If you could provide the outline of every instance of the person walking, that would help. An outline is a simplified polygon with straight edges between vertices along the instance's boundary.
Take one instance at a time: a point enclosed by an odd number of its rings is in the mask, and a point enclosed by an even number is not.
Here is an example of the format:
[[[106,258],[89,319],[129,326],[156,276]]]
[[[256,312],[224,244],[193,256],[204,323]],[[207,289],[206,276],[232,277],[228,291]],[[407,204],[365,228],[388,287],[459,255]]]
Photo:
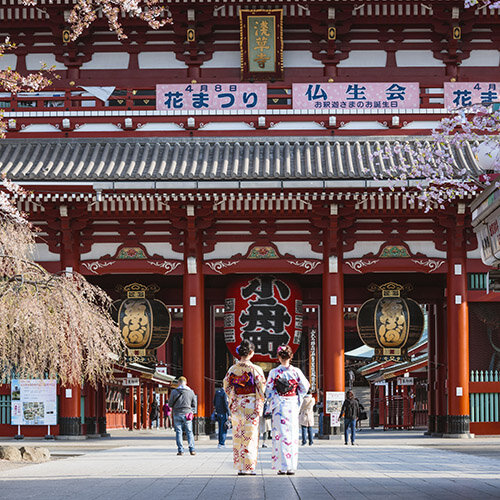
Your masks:
[[[348,445],[348,436],[350,430],[351,436],[351,444],[354,445],[356,436],[356,422],[359,417],[360,412],[359,403],[355,398],[353,392],[349,390],[346,395],[346,398],[343,403],[340,414],[340,418],[344,417],[344,431],[345,445]]]
[[[297,469],[298,461],[299,427],[299,409],[304,396],[310,388],[310,384],[300,369],[290,364],[293,354],[290,346],[279,346],[277,353],[280,365],[270,371],[266,386],[266,396],[271,399],[272,422],[273,452],[271,457],[273,469],[278,469],[278,475],[286,474],[293,475]]]
[[[168,428],[172,427],[172,420],[171,415],[172,411],[167,401],[166,400],[163,406],[163,425],[166,430],[167,426]]]
[[[227,434],[228,426],[229,411],[228,398],[223,388],[221,383],[219,381],[214,397],[214,403],[215,417],[218,424],[218,448],[225,448],[225,442]]]
[[[299,412],[299,422],[301,426],[302,432],[302,445],[306,445],[307,439],[309,443],[309,447],[313,445],[313,440],[314,410],[315,401],[312,395],[310,390],[309,390],[303,400]]]
[[[157,398],[153,396],[150,407],[150,414],[151,428],[158,428],[159,408],[158,403],[156,399]]]
[[[271,432],[272,428],[271,423],[271,414],[269,401],[265,399],[263,413],[260,419],[260,431],[262,435],[262,445],[263,449],[268,447],[265,442],[267,438],[271,438]]]
[[[174,427],[175,428],[177,449],[178,449],[177,455],[183,455],[184,450],[182,436],[183,438],[183,430],[187,435],[189,451],[191,455],[195,455],[194,436],[193,434],[192,423],[196,409],[196,401],[194,392],[187,386],[187,379],[182,376],[179,379],[179,386],[171,392],[168,404],[172,410]]]
[[[241,359],[230,367],[224,379],[224,389],[228,397],[233,431],[233,456],[234,466],[239,475],[255,475],[258,451],[259,425],[259,418],[262,413],[264,400],[265,378],[262,369],[250,361],[254,354],[255,348],[254,344],[244,339],[236,350]]]

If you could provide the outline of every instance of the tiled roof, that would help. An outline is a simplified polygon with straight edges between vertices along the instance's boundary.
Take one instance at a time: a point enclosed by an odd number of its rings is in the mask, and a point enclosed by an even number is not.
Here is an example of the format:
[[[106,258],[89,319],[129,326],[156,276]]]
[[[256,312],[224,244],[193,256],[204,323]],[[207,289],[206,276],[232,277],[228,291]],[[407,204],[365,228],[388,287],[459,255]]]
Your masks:
[[[381,166],[372,161],[372,153],[397,141],[407,141],[414,147],[416,143],[415,138],[388,138],[382,141],[369,138],[341,139],[307,139],[293,138],[243,139],[215,138],[177,139],[168,138],[114,139],[8,139],[0,141],[0,172],[17,181],[69,181],[162,180],[166,181],[209,180],[335,180],[372,179],[378,175],[386,176],[398,158],[393,156],[383,158]],[[470,145],[455,154],[457,170],[464,168],[476,175],[479,171]]]

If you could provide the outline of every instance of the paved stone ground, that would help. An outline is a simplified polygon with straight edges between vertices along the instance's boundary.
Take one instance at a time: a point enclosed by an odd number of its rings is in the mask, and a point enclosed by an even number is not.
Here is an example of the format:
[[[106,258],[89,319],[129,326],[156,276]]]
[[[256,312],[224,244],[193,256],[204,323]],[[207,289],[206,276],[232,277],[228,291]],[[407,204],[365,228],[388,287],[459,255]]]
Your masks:
[[[270,449],[261,449],[257,477],[237,477],[233,469],[230,442],[228,449],[218,450],[214,441],[197,442],[197,456],[177,456],[172,432],[159,430],[133,433],[115,432],[110,440],[48,443],[52,452],[61,455],[78,455],[41,464],[32,465],[0,472],[0,498],[12,500],[35,498],[40,500],[83,499],[123,500],[128,499],[197,499],[209,500],[242,499],[246,500],[261,499],[291,500],[296,499],[375,499],[379,498],[424,499],[479,499],[500,498],[500,439],[454,440],[438,440],[422,437],[421,433],[384,433],[380,431],[364,431],[359,435],[358,446],[344,446],[342,441],[316,441],[313,447],[300,447],[299,472],[294,476],[277,476],[270,466]],[[44,441],[30,442],[35,445],[48,445]]]

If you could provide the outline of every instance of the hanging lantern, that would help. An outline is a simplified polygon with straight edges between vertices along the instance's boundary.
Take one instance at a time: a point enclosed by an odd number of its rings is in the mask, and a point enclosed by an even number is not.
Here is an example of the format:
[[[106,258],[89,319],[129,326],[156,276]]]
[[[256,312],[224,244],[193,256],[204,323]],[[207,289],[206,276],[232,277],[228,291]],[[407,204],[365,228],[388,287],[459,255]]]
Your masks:
[[[403,286],[393,282],[382,285],[370,285],[369,290],[375,293],[376,298],[371,299],[364,303],[358,311],[357,320],[357,329],[362,341],[367,345],[375,349],[374,360],[379,361],[391,360],[396,361],[409,361],[408,349],[417,343],[422,334],[424,326],[424,317],[421,307],[414,300],[401,296],[412,289],[411,285]]]
[[[262,362],[269,362],[277,360],[277,348],[281,345],[289,345],[294,353],[300,344],[302,329],[302,296],[300,288],[292,281],[284,279],[279,279],[270,275],[245,278],[237,280],[229,286],[226,292],[224,324],[224,334],[226,343],[232,355],[237,356],[236,347],[245,339],[255,344],[255,354],[252,360]]]
[[[117,321],[127,348],[126,361],[150,365],[156,364],[156,350],[166,342],[170,333],[171,321],[170,314],[164,303],[159,300],[153,298],[155,293],[159,291],[159,287],[155,285],[146,286],[138,283],[133,283],[122,288],[127,298],[117,304]]]

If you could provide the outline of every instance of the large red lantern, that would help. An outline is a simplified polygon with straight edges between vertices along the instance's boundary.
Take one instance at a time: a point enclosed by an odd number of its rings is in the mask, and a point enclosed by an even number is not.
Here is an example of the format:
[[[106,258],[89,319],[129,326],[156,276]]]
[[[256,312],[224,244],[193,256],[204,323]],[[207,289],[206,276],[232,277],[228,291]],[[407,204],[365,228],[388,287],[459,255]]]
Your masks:
[[[302,296],[300,288],[292,281],[285,279],[280,279],[270,275],[263,275],[256,277],[240,278],[230,285],[226,292],[224,326],[224,334],[226,343],[232,355],[237,356],[236,348],[244,338],[255,344],[255,354],[252,360],[264,362],[277,361],[277,348],[281,345],[289,345],[295,353],[300,343],[302,328]]]

